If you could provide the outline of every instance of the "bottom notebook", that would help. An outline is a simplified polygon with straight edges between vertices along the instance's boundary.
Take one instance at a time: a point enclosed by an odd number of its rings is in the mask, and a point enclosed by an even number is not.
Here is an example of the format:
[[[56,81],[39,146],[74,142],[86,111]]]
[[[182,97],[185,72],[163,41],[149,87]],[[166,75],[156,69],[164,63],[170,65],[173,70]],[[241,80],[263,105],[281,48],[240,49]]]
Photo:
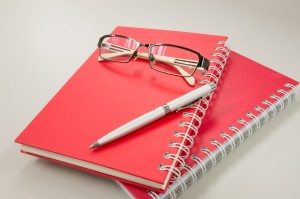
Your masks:
[[[171,185],[164,194],[160,194],[128,184],[118,183],[127,194],[132,198],[175,198],[181,195],[185,190],[206,173],[228,154],[241,144],[250,136],[263,126],[293,101],[298,91],[296,86],[300,83],[232,51],[231,52],[219,83],[202,124],[193,146],[190,150],[190,155],[185,161],[187,165],[178,165],[173,171],[181,171],[181,176]]]

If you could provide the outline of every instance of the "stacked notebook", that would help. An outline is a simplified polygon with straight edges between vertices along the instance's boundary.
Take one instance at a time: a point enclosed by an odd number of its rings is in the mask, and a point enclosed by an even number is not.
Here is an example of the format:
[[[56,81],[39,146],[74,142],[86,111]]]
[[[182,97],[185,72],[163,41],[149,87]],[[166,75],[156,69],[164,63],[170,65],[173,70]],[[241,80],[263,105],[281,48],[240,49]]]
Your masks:
[[[222,36],[163,30],[123,27],[118,27],[111,33],[128,36],[144,43],[169,43],[187,47],[196,50],[211,61],[208,71],[204,74],[198,70],[194,75],[196,84],[192,86],[186,83],[183,78],[164,74],[150,69],[149,63],[143,60],[133,60],[126,64],[113,62],[98,62],[98,48],[23,131],[15,141],[22,145],[21,151],[28,154],[43,158],[120,181],[120,185],[134,198],[174,198],[180,195],[194,182],[207,172],[223,158],[292,102],[295,97],[298,82],[233,52],[229,54],[229,50],[225,44],[227,37]],[[159,120],[116,141],[94,150],[88,148],[94,141],[127,122],[167,102],[209,82],[214,82],[217,86],[215,93]]]
[[[181,171],[181,176],[172,184],[168,188],[165,193],[159,193],[149,190],[142,189],[138,187],[125,184],[119,183],[122,188],[133,198],[175,198],[179,196],[190,186],[209,171],[213,167],[258,130],[261,128],[293,101],[297,93],[296,86],[300,83],[232,51],[228,59],[218,86],[202,124],[199,130],[198,136],[195,138],[193,147],[190,150],[190,155],[185,161],[184,167]]]

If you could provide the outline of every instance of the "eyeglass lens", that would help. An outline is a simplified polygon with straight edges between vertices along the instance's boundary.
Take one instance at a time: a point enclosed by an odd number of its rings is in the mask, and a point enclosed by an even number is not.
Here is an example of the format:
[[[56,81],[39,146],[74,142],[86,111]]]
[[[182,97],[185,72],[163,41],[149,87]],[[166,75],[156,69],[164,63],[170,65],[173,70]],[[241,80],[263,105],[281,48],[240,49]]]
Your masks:
[[[162,44],[163,45],[155,45],[151,46],[149,50],[150,54],[150,57],[154,56],[150,60],[150,64],[152,68],[156,70],[161,72],[179,76],[191,76],[194,72],[198,63],[199,58],[197,54],[191,51],[181,48],[177,46],[170,45],[166,45]]]
[[[101,44],[100,52],[100,56],[104,59],[120,62],[128,62],[131,58],[133,55],[139,44],[139,43],[131,39],[123,37],[115,36],[108,36],[103,39],[103,40]]]

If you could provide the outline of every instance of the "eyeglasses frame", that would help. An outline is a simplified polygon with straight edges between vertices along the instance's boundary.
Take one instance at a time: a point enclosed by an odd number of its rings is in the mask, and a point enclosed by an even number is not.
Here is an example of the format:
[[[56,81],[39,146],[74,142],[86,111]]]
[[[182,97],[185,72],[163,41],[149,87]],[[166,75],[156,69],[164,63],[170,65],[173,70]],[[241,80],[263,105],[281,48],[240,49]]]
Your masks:
[[[108,35],[103,35],[99,40],[98,45],[97,45],[100,51],[99,55],[103,60],[107,60],[120,63],[129,63],[133,57],[137,56],[139,47],[144,47],[148,48],[148,54],[150,66],[150,68],[156,71],[170,75],[182,77],[190,77],[194,75],[198,68],[203,68],[205,71],[208,70],[209,64],[210,66],[210,61],[198,52],[192,49],[185,47],[177,45],[165,43],[150,44],[146,43],[139,42],[132,38],[125,36],[117,34],[106,34]],[[151,63],[151,48],[155,46],[162,46],[160,45],[174,47],[189,51],[196,54],[198,57],[198,61],[197,65],[192,73],[187,76],[179,75],[159,70],[153,67]],[[101,45],[103,41],[106,37],[120,37],[122,38],[131,40],[138,44],[136,48],[129,59],[125,61],[120,61],[109,59],[102,57],[101,56]]]

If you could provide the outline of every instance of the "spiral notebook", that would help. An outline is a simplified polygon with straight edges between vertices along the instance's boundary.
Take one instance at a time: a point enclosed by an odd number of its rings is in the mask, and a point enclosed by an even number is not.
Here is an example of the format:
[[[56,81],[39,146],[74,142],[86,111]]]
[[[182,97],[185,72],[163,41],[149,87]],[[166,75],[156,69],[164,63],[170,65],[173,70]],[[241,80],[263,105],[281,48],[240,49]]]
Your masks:
[[[250,136],[260,129],[294,100],[298,91],[296,87],[300,83],[232,51],[228,59],[218,86],[202,124],[197,137],[195,138],[193,147],[190,150],[190,156],[180,165],[174,168],[176,180],[170,185],[165,193],[161,194],[122,183],[118,183],[126,192],[132,198],[150,198],[176,198],[181,195],[184,191],[225,157],[241,144]]]
[[[21,151],[26,153],[114,179],[163,192],[168,185],[172,177],[173,167],[179,161],[171,156],[166,157],[165,153],[178,155],[186,152],[186,135],[194,133],[188,137],[191,143],[198,130],[199,125],[192,125],[200,116],[197,109],[203,109],[202,118],[208,105],[198,104],[195,110],[182,110],[165,117],[116,141],[94,150],[88,148],[92,143],[107,133],[131,120],[208,82],[213,81],[220,76],[228,51],[224,45],[227,37],[222,36],[163,30],[126,27],[118,27],[111,33],[127,36],[144,43],[169,43],[187,47],[199,52],[211,61],[207,73],[203,74],[200,70],[195,73],[195,86],[190,86],[183,78],[164,74],[150,69],[149,61],[140,59],[132,60],[128,63],[121,63],[105,61],[98,62],[98,48],[66,83],[17,138],[16,142],[22,144]],[[141,50],[148,50],[144,46]],[[212,73],[217,70],[216,74]]]

